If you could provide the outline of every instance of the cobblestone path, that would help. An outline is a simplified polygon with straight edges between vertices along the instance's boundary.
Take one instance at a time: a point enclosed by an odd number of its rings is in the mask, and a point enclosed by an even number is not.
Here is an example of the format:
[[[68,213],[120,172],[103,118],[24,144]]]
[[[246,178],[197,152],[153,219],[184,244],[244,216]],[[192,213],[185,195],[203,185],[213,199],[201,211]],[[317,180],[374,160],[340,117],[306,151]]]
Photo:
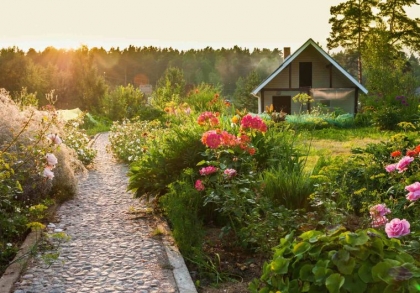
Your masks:
[[[145,293],[160,292],[165,293],[178,292],[173,273],[168,264],[167,256],[161,240],[151,235],[154,229],[148,225],[148,220],[140,218],[133,221],[133,215],[128,213],[131,207],[139,208],[139,201],[133,198],[131,193],[125,192],[128,180],[126,176],[127,166],[113,162],[111,154],[107,153],[108,134],[100,134],[93,146],[98,150],[98,155],[95,161],[95,169],[89,172],[87,178],[80,179],[78,194],[76,198],[63,204],[57,212],[57,221],[55,229],[61,229],[72,238],[61,245],[60,259],[49,266],[37,256],[15,285],[14,293],[108,292],[138,292]]]

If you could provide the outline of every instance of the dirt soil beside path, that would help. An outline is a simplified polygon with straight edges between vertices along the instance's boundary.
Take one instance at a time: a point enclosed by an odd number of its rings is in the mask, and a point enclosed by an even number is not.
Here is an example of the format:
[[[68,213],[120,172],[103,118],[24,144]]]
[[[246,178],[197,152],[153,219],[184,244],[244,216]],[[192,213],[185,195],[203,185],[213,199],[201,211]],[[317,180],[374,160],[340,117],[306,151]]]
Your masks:
[[[214,293],[218,292],[229,293],[245,293],[249,292],[248,287],[249,283],[255,278],[260,278],[264,261],[264,256],[254,253],[232,246],[233,242],[229,242],[229,236],[224,239],[220,239],[220,229],[216,228],[206,230],[204,252],[215,260],[219,256],[220,260],[219,267],[219,271],[227,275],[231,276],[231,281],[215,284],[210,283],[210,280],[199,280],[201,286],[197,289],[199,293]],[[192,273],[192,277],[194,282],[198,281],[198,278]],[[189,265],[190,272],[194,271],[194,268]]]

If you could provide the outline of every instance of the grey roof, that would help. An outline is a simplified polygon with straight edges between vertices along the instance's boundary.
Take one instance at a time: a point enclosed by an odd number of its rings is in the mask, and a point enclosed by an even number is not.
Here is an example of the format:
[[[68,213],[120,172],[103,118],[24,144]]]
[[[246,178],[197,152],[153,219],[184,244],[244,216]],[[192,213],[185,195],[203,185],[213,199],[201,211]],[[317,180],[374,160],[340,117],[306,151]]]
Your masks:
[[[342,73],[357,87],[364,93],[367,94],[368,90],[362,85],[353,77],[341,66],[327,53],[317,44],[311,39],[307,40],[300,48],[291,55],[287,57],[281,65],[266,79],[258,86],[253,90],[251,94],[255,95],[262,89],[278,74],[285,68],[298,56],[310,45],[311,45],[325,58],[336,68]]]

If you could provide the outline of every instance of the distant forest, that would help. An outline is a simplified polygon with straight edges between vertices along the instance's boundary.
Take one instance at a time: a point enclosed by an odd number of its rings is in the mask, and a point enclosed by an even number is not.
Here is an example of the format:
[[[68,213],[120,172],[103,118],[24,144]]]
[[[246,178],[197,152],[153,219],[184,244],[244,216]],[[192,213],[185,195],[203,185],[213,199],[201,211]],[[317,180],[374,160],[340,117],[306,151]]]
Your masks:
[[[41,52],[31,49],[25,52],[16,47],[0,49],[0,88],[5,88],[15,99],[24,94],[34,94],[40,106],[47,104],[45,96],[53,90],[58,99],[55,106],[60,109],[79,108],[85,111],[99,111],[99,105],[104,96],[119,86],[139,88],[140,85],[149,84],[155,89],[159,81],[168,69],[174,68],[182,73],[185,86],[185,94],[190,89],[203,83],[217,87],[222,95],[233,102],[239,107],[253,108],[246,103],[253,88],[257,85],[278,67],[283,61],[282,49],[256,49],[252,51],[237,46],[227,49],[213,49],[209,47],[201,50],[180,51],[171,48],[141,47],[130,46],[126,49],[112,48],[108,51],[102,48],[81,46],[74,50],[57,49],[53,47],[48,47]],[[347,50],[332,54],[332,57],[355,77],[357,76],[357,61],[358,55],[355,51]],[[406,57],[406,69],[412,71],[416,77],[420,77],[419,59],[412,55]]]
[[[281,50],[257,49],[251,51],[236,46],[229,49],[213,49],[209,47],[201,50],[180,51],[171,48],[139,47],[130,46],[126,49],[112,48],[108,51],[102,48],[89,48],[84,45],[75,50],[66,50],[49,47],[41,52],[31,49],[25,52],[16,47],[0,49],[0,88],[4,88],[14,95],[18,95],[24,87],[28,93],[35,93],[41,104],[46,103],[44,95],[55,89],[54,94],[58,96],[58,100],[56,104],[57,108],[69,108],[78,107],[89,111],[89,103],[85,103],[91,95],[94,101],[105,92],[119,86],[150,84],[154,87],[167,69],[173,67],[178,69],[183,73],[187,89],[203,83],[219,87],[222,94],[229,98],[233,98],[238,82],[243,85],[243,80],[251,73],[261,81],[280,65],[283,59]]]

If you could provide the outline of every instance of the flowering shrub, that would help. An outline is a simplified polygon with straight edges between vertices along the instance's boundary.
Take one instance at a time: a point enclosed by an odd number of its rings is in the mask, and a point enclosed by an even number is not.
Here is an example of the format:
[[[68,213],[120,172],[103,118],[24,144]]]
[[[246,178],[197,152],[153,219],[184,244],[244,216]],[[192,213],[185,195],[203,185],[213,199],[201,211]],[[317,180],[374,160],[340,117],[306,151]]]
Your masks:
[[[81,165],[65,145],[61,144],[62,141],[59,134],[63,132],[62,123],[58,121],[54,107],[50,105],[41,110],[37,110],[28,106],[22,110],[10,100],[7,92],[0,90],[0,272],[17,251],[21,241],[28,229],[31,221],[42,221],[43,206],[47,206],[64,199],[74,196],[76,184],[73,168]],[[69,161],[74,162],[73,166],[69,166]]]
[[[75,120],[71,120],[66,123],[65,128],[65,134],[64,141],[65,139],[65,144],[76,152],[79,160],[86,166],[92,163],[96,155],[96,150],[88,146],[90,139],[84,130],[80,129],[80,121]]]
[[[133,121],[125,120],[121,122],[116,122],[112,125],[109,138],[113,152],[117,155],[118,158],[126,162],[132,162],[140,159],[144,153],[148,151],[148,141],[157,139],[159,135],[163,135],[166,133],[161,122],[157,121],[143,121],[136,119],[131,120]]]

